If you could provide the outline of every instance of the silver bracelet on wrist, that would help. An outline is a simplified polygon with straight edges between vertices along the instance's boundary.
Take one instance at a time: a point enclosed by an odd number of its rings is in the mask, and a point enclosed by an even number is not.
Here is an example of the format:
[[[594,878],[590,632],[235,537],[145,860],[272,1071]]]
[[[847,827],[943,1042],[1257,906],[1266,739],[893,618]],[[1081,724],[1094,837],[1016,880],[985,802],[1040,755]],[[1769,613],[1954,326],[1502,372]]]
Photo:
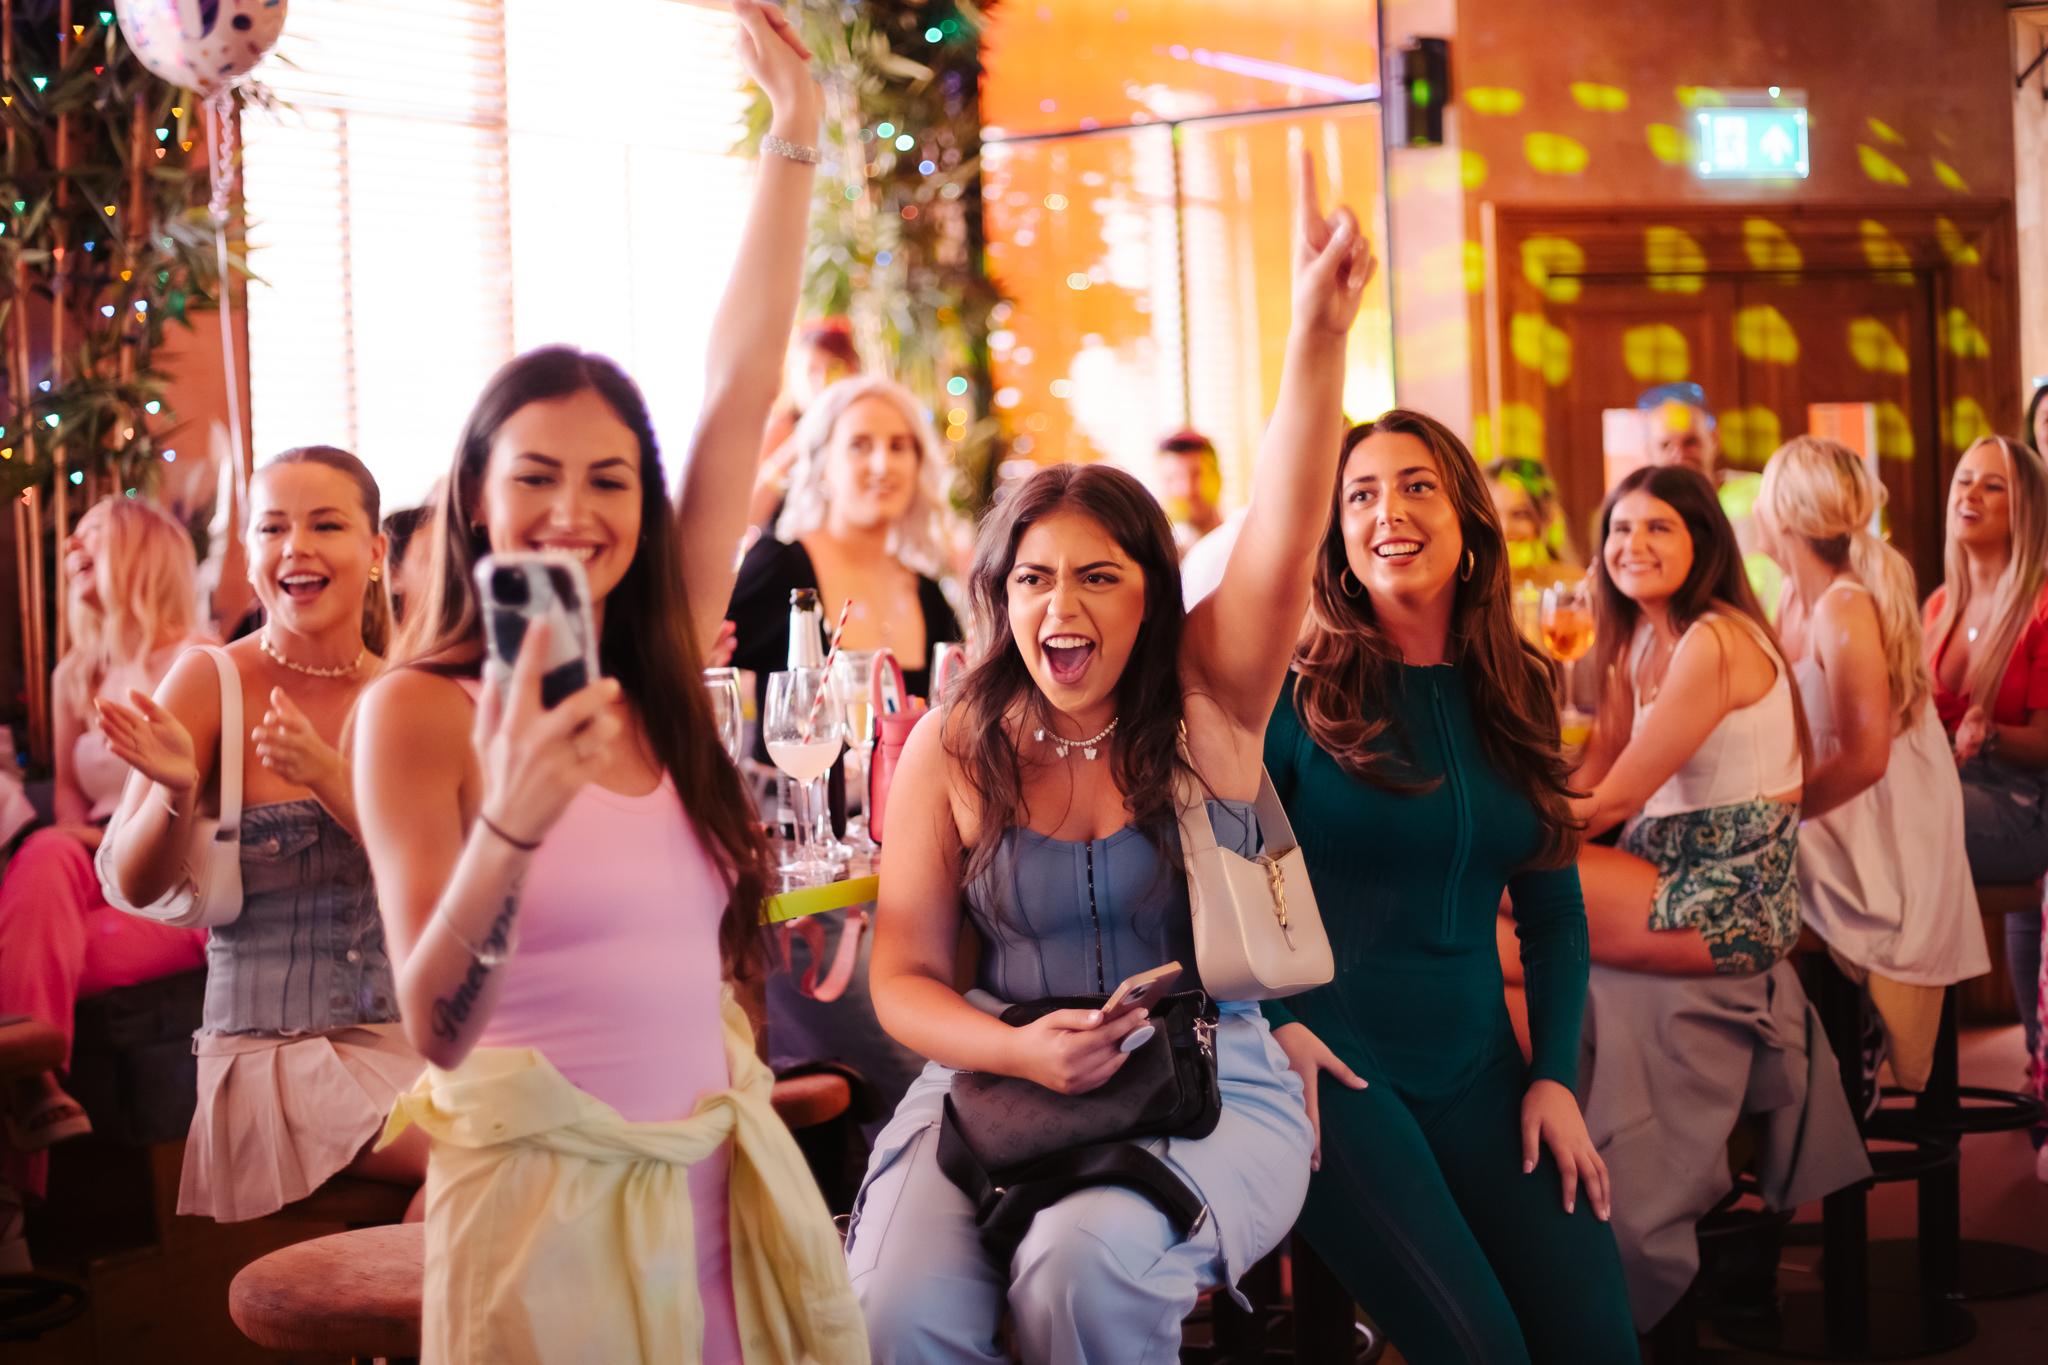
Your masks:
[[[442,912],[442,908],[437,905],[435,915],[448,933],[479,965],[488,969],[499,967],[508,962],[517,951],[518,941],[515,935],[499,949],[476,945],[463,936],[451,919]]]
[[[817,165],[823,160],[818,147],[794,142],[773,134],[763,136],[759,149],[764,153],[776,155],[805,165]]]

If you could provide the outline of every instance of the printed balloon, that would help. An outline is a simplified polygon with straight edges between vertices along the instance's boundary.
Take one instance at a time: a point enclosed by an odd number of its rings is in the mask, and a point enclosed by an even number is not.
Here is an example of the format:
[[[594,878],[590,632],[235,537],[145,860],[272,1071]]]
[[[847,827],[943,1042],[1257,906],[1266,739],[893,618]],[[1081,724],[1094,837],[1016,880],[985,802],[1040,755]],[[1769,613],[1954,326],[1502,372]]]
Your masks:
[[[286,0],[115,0],[119,25],[130,47],[147,69],[170,83],[207,94],[233,84],[255,67],[277,42],[285,20]]]

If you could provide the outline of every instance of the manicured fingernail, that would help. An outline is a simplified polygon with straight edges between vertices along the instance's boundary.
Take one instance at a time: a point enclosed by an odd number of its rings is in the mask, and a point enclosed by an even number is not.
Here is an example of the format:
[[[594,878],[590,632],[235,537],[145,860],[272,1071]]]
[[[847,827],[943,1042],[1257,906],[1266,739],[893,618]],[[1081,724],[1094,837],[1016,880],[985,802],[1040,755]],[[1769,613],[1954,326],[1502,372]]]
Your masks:
[[[1087,1022],[1092,1026],[1100,1023],[1102,1019],[1102,1014],[1098,1011],[1091,1011],[1087,1017]]]
[[[1564,1205],[1565,1211],[1569,1214],[1574,1211],[1574,1204],[1572,1200],[1567,1200]]]
[[[1534,1161],[1525,1161],[1522,1168],[1525,1175],[1534,1171],[1535,1165]]]

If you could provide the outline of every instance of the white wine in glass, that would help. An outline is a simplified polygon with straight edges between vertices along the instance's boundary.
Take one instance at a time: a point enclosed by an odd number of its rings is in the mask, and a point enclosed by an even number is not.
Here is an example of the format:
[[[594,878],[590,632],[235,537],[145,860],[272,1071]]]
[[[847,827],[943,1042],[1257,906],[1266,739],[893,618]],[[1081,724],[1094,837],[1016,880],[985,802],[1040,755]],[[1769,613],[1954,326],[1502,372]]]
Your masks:
[[[837,874],[836,866],[820,848],[816,832],[819,812],[825,809],[824,777],[843,749],[843,716],[823,668],[802,668],[770,674],[762,723],[764,744],[777,767],[795,781],[804,809],[796,813],[798,831],[794,856],[781,865],[781,870],[813,883],[829,881]]]

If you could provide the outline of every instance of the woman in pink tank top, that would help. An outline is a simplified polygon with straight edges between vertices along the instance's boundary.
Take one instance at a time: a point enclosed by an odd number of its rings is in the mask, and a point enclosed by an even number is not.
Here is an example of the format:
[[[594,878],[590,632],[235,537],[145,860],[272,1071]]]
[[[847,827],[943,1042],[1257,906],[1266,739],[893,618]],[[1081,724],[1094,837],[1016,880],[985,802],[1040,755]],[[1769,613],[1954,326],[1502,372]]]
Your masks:
[[[430,530],[434,569],[408,614],[394,669],[367,691],[358,720],[357,785],[364,832],[387,924],[406,1033],[435,1068],[393,1120],[394,1132],[473,1081],[472,1050],[545,1062],[545,1078],[632,1143],[635,1124],[671,1130],[740,1083],[721,1010],[725,981],[746,978],[766,877],[765,849],[746,794],[720,743],[699,674],[729,595],[761,433],[794,314],[812,171],[796,153],[816,138],[820,109],[801,46],[770,7],[741,0],[741,56],[772,99],[782,154],[763,155],[738,260],[719,308],[703,412],[672,509],[646,405],[634,383],[608,359],[557,346],[520,355],[488,382],[467,421]],[[464,1286],[497,1277],[536,1239],[582,1237],[607,1219],[623,1239],[667,1211],[598,1200],[563,1219],[437,1241],[437,1205],[454,1206],[464,1174],[442,1131],[423,1121],[436,1138],[428,1181],[427,1359],[476,1353],[549,1359],[617,1293],[664,1302],[691,1292],[662,1273],[693,1265],[702,1341],[655,1340],[643,1310],[636,1358],[736,1363],[742,1358],[727,1227],[734,1140],[686,1164],[690,1227],[676,1231],[681,1263],[635,1265],[632,1284],[579,1283],[580,1243],[538,1254],[551,1273],[481,1298]],[[484,554],[530,551],[576,557],[588,576],[602,678],[548,710],[539,705],[535,629],[503,695],[477,682],[483,643],[471,573]],[[589,1193],[567,1177],[549,1195],[557,1209]],[[485,1128],[520,1128],[522,1110],[485,1117]],[[439,1246],[463,1263],[454,1283],[433,1258]],[[573,1347],[621,1359],[610,1336]]]

